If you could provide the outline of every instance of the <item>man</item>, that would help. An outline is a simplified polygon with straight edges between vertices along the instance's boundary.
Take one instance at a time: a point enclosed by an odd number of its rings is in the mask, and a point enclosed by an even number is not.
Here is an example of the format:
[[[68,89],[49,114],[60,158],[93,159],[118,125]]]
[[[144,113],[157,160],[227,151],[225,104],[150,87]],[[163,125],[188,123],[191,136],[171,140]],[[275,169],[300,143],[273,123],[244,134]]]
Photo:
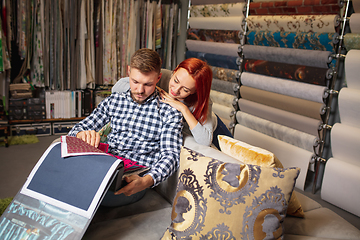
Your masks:
[[[112,130],[108,136],[109,152],[118,156],[133,160],[140,164],[151,168],[151,170],[143,176],[133,175],[125,179],[128,184],[114,194],[123,194],[127,196],[137,194],[141,197],[136,197],[130,201],[136,201],[142,197],[145,189],[155,186],[166,179],[176,171],[179,165],[180,152],[182,143],[182,116],[180,112],[160,100],[159,92],[157,91],[156,86],[161,77],[161,60],[159,55],[155,51],[148,49],[141,49],[135,52],[127,69],[130,81],[130,89],[123,93],[114,93],[110,96],[102,101],[87,118],[75,125],[68,135],[75,136],[96,147],[99,145],[100,139],[98,132],[102,127],[110,121]],[[107,197],[112,198],[111,203],[105,205],[111,206],[119,205],[113,201],[118,201],[120,206],[129,202],[121,203],[122,200],[117,200],[113,194],[107,195],[102,203],[107,201]]]

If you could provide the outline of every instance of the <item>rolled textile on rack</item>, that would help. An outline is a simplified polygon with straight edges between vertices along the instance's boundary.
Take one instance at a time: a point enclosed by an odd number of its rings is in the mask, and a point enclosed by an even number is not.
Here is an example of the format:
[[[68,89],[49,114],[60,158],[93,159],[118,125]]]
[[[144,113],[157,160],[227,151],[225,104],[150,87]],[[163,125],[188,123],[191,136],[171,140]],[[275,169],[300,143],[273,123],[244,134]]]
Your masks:
[[[345,60],[345,67],[344,65],[345,71],[345,75],[347,87],[360,90],[360,83],[359,79],[360,69],[359,70],[360,62],[360,50],[356,50],[354,49],[347,52]]]
[[[237,99],[235,95],[233,94],[229,94],[221,92],[215,90],[211,90],[210,92],[210,96],[213,102],[224,106],[231,107],[233,106],[234,100],[235,98],[235,102],[237,105]]]
[[[219,80],[231,82],[237,83],[237,78],[239,77],[240,73],[238,70],[236,70],[224,68],[212,66],[210,66],[211,69],[213,73],[213,78],[215,78]]]
[[[244,11],[246,5],[245,2],[239,2],[237,3],[230,3],[214,4],[198,5],[194,5],[190,6],[190,17],[221,17],[238,16],[242,16],[244,15],[243,11]]]
[[[236,112],[236,118],[238,123],[244,126],[254,130],[275,138],[288,143],[306,150],[312,152],[314,151],[314,147],[316,144],[317,138],[315,135],[311,135],[307,133],[303,132],[266,120],[241,111]]]
[[[355,165],[348,163],[342,159],[334,158],[330,158],[326,163],[322,182],[321,191],[321,198],[326,201],[360,217],[360,206],[359,202],[360,196],[360,174],[359,176],[360,169],[360,165]]]
[[[360,166],[360,162],[359,158],[360,154],[360,150],[359,146],[360,140],[360,127],[353,127],[345,124],[339,123],[335,123],[331,130],[331,140],[332,156],[343,161]]]
[[[339,35],[337,33],[317,32],[316,33],[310,32],[297,32],[263,31],[249,31],[246,35],[247,43],[251,45],[267,46],[287,48],[304,49],[325,51],[329,51],[334,52],[334,44],[338,41],[335,37]]]
[[[245,0],[244,1],[240,0],[241,1],[237,0],[192,0],[191,3],[193,5],[197,5],[214,4],[231,3],[246,2]]]
[[[331,52],[329,51],[306,50],[302,49],[293,49],[273,47],[261,46],[255,46],[247,44],[241,47],[245,58],[252,59],[256,59],[281,63],[301,65],[323,68],[329,68],[329,64],[332,62]]]
[[[258,31],[263,30],[274,31],[297,32],[297,31],[304,32],[312,32],[323,33],[321,32],[334,33],[335,31],[335,27],[339,26],[340,22],[339,19],[339,15],[333,14],[331,15],[267,15],[247,16],[246,20],[249,31]]]
[[[332,70],[327,68],[309,67],[311,66],[298,65],[283,63],[280,64],[275,62],[261,60],[251,59],[244,59],[242,63],[242,68],[244,71],[256,73],[274,77],[285,78],[301,82],[319,85],[323,86],[327,86],[327,82],[332,76]]]
[[[350,27],[351,33],[360,33],[360,13],[353,13],[350,17],[349,25]]]
[[[212,84],[211,89],[216,91],[233,95],[237,90],[235,90],[235,87],[239,85],[237,83],[229,82],[224,81],[212,78]]]
[[[349,51],[353,49],[360,49],[360,34],[354,33],[348,33],[344,35],[344,45],[347,51]]]
[[[241,73],[241,83],[245,86],[251,87],[263,90],[298,98],[316,102],[323,103],[323,98],[327,97],[326,92],[327,87],[321,86],[289,80],[259,74],[246,72]]]
[[[238,30],[235,31],[231,30],[221,30],[201,29],[189,28],[187,32],[187,39],[196,40],[207,41],[218,42],[229,43],[233,43],[240,44],[240,40],[239,35],[240,31]]]
[[[360,13],[360,0],[352,0],[352,2],[353,8],[356,13]]]
[[[356,89],[348,88],[342,88],[339,93],[338,100],[340,119],[341,123],[351,126],[360,128],[359,120],[360,118],[360,90]]]
[[[272,107],[262,104],[247,100],[243,98],[239,98],[238,105],[241,111],[264,119],[295,129],[312,135],[317,136],[318,134],[319,125],[323,122],[319,120],[312,118],[297,114],[287,111]]]
[[[231,43],[224,43],[210,42],[204,41],[190,40],[186,40],[185,43],[186,46],[189,51],[193,51],[200,52],[209,53],[213,54],[230,56],[234,57],[238,57],[238,50],[239,44]]]
[[[246,127],[236,123],[234,134],[234,138],[247,143],[254,146],[258,147],[263,148],[273,153],[280,161],[284,167],[300,167],[301,171],[295,186],[300,189],[304,190],[306,177],[313,154],[313,153],[287,143],[269,136]]]
[[[326,106],[327,105],[307,100],[296,98],[280,94],[266,91],[250,87],[244,86],[240,86],[240,94],[242,98],[272,107],[280,109],[301,115],[316,119],[321,120],[321,113]]]
[[[237,16],[235,17],[210,17],[206,18],[202,17],[190,17],[188,21],[191,28],[204,29],[225,30],[236,30],[243,31],[243,27],[242,29],[243,24],[244,16]]]
[[[231,69],[237,70],[239,69],[237,63],[237,61],[238,57],[228,56],[209,53],[190,51],[186,51],[186,58],[197,58],[207,62],[208,64],[213,66]]]
[[[212,108],[213,112],[219,116],[220,118],[229,120],[230,122],[231,118],[230,115],[234,109],[232,107],[228,107],[217,103],[213,103]]]

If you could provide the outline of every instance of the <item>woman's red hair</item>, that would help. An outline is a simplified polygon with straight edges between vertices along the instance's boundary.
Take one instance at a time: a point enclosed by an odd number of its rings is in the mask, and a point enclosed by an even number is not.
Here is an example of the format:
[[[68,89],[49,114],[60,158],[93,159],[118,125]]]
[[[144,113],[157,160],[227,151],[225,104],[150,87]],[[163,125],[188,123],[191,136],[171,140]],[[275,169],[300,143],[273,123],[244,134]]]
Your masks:
[[[193,114],[196,119],[202,124],[206,122],[207,118],[209,101],[210,97],[210,93],[212,81],[212,71],[208,64],[200,59],[194,58],[188,58],[183,61],[175,68],[174,73],[180,68],[184,68],[195,81],[196,92],[190,95],[184,100],[186,104],[190,107],[194,106]]]

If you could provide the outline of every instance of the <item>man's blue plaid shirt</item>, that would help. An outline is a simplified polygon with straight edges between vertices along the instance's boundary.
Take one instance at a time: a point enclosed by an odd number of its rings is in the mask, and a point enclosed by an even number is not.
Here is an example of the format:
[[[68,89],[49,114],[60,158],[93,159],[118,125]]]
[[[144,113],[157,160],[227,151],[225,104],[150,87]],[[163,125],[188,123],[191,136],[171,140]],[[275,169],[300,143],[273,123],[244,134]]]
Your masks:
[[[180,151],[182,144],[182,114],[174,108],[160,101],[160,98],[157,91],[142,104],[137,104],[131,97],[129,90],[123,93],[115,93],[103,100],[89,116],[74,126],[68,135],[75,136],[78,132],[86,130],[93,130],[98,131],[106,124],[110,121],[112,130],[108,136],[109,152],[122,157],[136,161],[140,164],[152,168],[148,173],[154,180],[154,187],[158,184],[174,173],[179,166]]]

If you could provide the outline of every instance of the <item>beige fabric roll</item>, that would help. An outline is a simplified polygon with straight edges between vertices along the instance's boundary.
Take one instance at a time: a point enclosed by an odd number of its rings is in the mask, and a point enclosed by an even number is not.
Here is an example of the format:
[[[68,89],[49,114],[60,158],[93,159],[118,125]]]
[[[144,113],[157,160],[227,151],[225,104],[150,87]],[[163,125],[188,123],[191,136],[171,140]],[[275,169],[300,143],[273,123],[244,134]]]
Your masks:
[[[213,103],[212,109],[214,113],[218,115],[221,119],[226,119],[230,121],[231,121],[231,114],[233,110],[234,112],[234,108],[230,107],[227,107],[223,105],[215,103]]]
[[[210,42],[208,41],[188,40],[187,39],[185,43],[188,50],[191,51],[207,53],[222,55],[236,57],[238,57],[238,50],[239,44],[231,43]]]
[[[234,99],[236,103],[236,101],[237,99],[235,95],[225,93],[213,90],[211,90],[210,93],[211,100],[215,103],[226,106],[227,107],[233,107]]]
[[[236,30],[243,31],[242,25],[244,18],[243,16],[237,16],[235,17],[219,17],[213,18],[195,17],[191,17],[189,18],[189,22],[190,28],[201,29],[225,30]]]
[[[196,5],[192,5],[190,8],[190,16],[193,17],[219,17],[240,16],[244,16],[243,12],[245,8],[246,4],[245,2],[239,2],[237,3],[230,3],[216,4]]]
[[[352,0],[353,7],[355,12],[358,13],[360,13],[360,0]]]
[[[360,33],[360,13],[353,13],[350,18],[350,22],[349,22],[351,33]]]

